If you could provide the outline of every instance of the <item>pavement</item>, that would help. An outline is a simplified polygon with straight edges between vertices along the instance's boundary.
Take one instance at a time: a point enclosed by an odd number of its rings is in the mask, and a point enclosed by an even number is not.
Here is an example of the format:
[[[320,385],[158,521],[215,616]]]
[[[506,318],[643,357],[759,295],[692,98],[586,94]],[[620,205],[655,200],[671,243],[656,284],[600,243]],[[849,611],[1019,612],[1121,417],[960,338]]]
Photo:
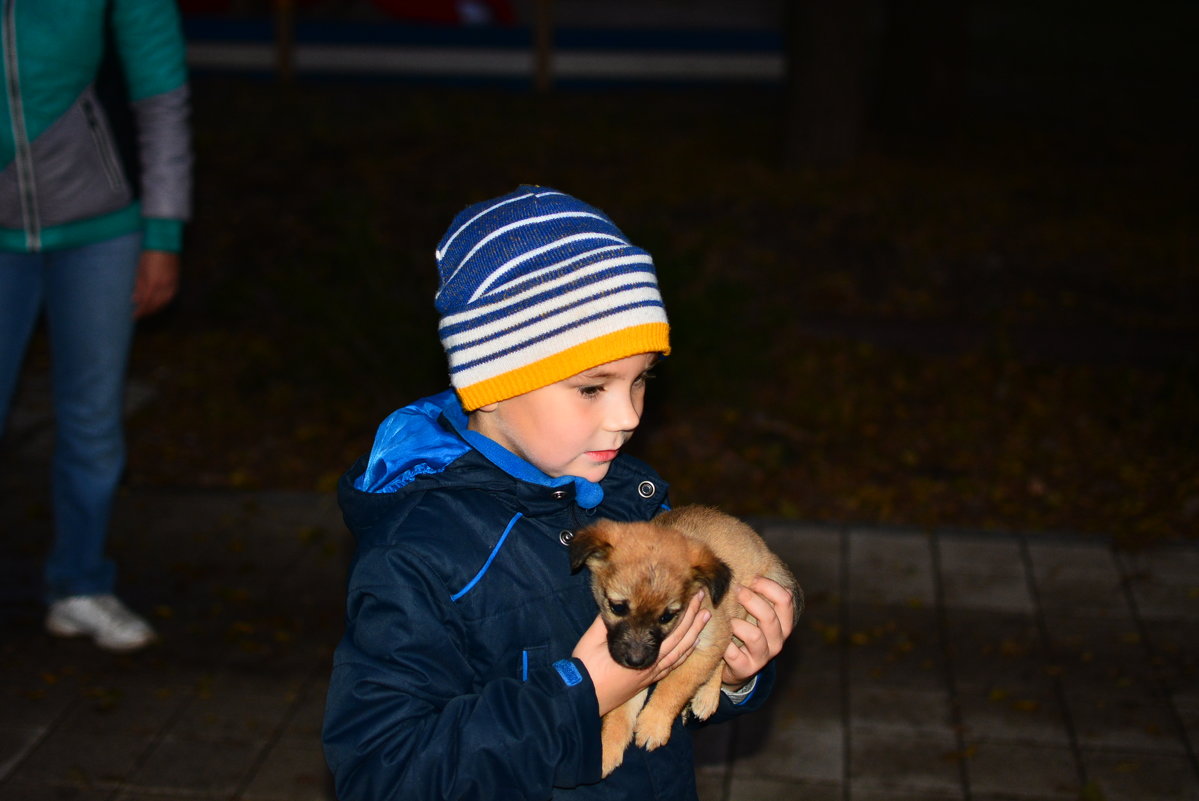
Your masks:
[[[761,713],[699,733],[697,772],[703,801],[844,801],[1007,800],[1176,801],[1199,798],[1199,543],[1133,553],[1114,550],[1104,538],[1017,532],[934,531],[752,520],[794,570],[807,592],[808,608],[780,662],[780,679],[771,703]],[[110,548],[120,565],[120,595],[154,621],[162,642],[138,655],[110,656],[81,641],[53,639],[43,633],[35,583],[49,529],[44,457],[49,419],[28,403],[16,410],[0,466],[0,799],[326,801],[333,797],[318,741],[331,653],[342,627],[342,588],[350,544],[334,500],[326,494],[126,487],[118,499]]]

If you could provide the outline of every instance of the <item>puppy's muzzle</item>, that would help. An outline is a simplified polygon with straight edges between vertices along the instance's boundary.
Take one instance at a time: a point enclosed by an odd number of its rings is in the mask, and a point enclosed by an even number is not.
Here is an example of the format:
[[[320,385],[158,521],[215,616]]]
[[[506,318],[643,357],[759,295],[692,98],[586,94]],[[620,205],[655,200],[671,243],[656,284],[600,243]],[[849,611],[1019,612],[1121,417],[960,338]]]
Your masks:
[[[608,635],[608,648],[611,656],[618,664],[631,669],[642,669],[651,665],[657,658],[664,633],[656,629],[638,629],[622,622],[610,629]]]

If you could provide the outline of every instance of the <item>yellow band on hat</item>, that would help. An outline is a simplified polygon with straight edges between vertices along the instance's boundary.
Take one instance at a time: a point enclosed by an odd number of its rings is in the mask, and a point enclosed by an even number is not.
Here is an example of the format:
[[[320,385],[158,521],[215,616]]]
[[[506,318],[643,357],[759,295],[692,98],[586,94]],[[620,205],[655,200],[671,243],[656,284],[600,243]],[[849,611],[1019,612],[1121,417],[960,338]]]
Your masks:
[[[465,411],[472,411],[486,405],[511,398],[557,382],[598,366],[641,353],[653,353],[670,354],[669,325],[663,321],[629,327],[597,337],[516,369],[468,386],[455,387]]]

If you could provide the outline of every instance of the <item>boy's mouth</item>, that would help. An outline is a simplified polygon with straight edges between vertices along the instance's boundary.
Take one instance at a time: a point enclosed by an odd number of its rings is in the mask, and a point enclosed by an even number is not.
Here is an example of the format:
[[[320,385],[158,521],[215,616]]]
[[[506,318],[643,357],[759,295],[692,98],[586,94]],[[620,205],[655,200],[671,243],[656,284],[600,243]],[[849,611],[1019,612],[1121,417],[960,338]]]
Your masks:
[[[618,454],[620,450],[602,450],[600,451],[591,451],[587,452],[588,457],[597,462],[606,462],[614,460]]]

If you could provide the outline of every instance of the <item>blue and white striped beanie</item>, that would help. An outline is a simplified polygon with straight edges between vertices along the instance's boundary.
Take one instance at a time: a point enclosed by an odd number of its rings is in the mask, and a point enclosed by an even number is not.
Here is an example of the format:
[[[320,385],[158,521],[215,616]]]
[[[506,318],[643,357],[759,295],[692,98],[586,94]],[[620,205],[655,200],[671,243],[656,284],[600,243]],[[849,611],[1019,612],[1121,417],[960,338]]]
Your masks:
[[[668,323],[650,254],[632,244],[605,214],[573,197],[548,187],[522,186],[510,194],[470,206],[457,215],[436,251],[440,282],[435,305],[441,316],[439,334],[449,360],[451,382],[467,412],[546,386],[597,366],[641,353],[669,353]]]

